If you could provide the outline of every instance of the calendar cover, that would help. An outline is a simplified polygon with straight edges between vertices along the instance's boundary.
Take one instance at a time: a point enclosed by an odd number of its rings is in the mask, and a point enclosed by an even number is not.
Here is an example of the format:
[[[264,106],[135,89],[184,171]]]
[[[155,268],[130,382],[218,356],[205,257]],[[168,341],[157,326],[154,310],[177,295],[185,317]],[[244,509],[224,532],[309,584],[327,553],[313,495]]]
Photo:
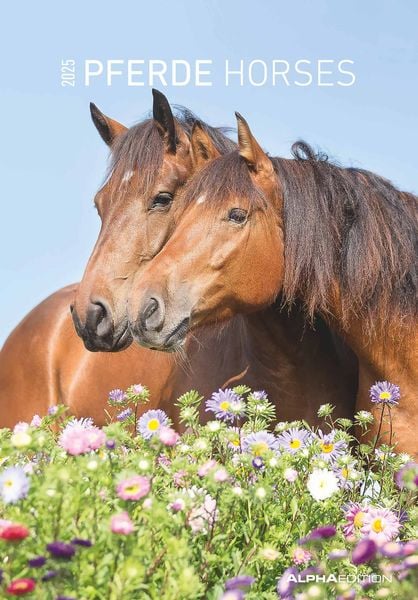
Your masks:
[[[0,484],[0,599],[20,596],[35,600],[202,600],[416,599],[418,586],[418,344],[417,259],[418,5],[411,0],[355,2],[262,0],[97,1],[64,3],[20,1],[2,5],[1,34],[2,151],[1,155]]]

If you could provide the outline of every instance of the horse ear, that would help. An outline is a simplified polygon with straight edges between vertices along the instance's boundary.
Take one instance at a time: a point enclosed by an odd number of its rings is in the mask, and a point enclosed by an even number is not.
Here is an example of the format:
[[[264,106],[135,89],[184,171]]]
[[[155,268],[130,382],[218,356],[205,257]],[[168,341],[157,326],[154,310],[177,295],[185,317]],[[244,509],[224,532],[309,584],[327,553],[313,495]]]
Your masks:
[[[193,126],[191,137],[191,150],[193,165],[196,169],[201,168],[207,161],[212,160],[220,156],[220,152],[218,151],[208,133],[199,121],[196,121]]]
[[[92,120],[101,137],[108,146],[111,146],[116,137],[125,133],[128,129],[120,123],[104,115],[92,101],[90,104],[90,111]]]
[[[165,95],[155,89],[152,89],[153,99],[153,117],[157,125],[165,138],[169,152],[174,153],[176,152],[176,133],[174,117],[169,103]]]
[[[248,167],[256,173],[263,171],[268,174],[273,171],[272,164],[265,152],[262,149],[253,135],[246,120],[236,111],[238,134],[238,147],[240,156],[244,158],[247,163]]]

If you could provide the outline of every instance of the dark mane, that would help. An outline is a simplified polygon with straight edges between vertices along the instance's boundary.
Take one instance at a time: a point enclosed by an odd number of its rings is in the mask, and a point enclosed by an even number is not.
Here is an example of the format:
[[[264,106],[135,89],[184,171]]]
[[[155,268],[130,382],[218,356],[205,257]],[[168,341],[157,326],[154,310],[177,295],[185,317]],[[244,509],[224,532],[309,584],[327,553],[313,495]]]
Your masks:
[[[337,282],[340,291],[344,321],[352,314],[365,316],[369,324],[378,315],[383,321],[395,317],[405,320],[417,316],[417,287],[418,213],[417,196],[397,190],[391,182],[370,172],[355,168],[342,168],[333,163],[324,155],[317,155],[306,142],[298,142],[292,146],[293,159],[271,159],[282,186],[284,198],[285,250],[286,269],[284,284],[284,296],[289,303],[297,297],[303,298],[310,316],[317,310],[330,311],[333,291]]]
[[[114,187],[118,187],[126,172],[140,169],[141,175],[140,179],[141,187],[140,192],[145,192],[152,187],[158,171],[162,165],[164,150],[164,143],[156,122],[149,116],[147,119],[129,128],[125,134],[117,139],[112,150],[110,165],[107,174],[107,180],[114,175]],[[190,137],[194,123],[198,120],[209,134],[217,149],[223,154],[234,149],[236,144],[226,135],[232,129],[225,127],[215,128],[200,120],[187,108],[176,106],[173,111],[177,122]]]
[[[365,170],[340,167],[330,161],[326,155],[316,153],[306,142],[298,142],[292,146],[293,159],[271,158],[284,198],[285,275],[283,289],[284,302],[290,305],[298,298],[303,300],[310,318],[317,311],[330,312],[337,285],[340,292],[344,321],[354,314],[365,318],[371,333],[377,314],[384,321],[394,318],[405,322],[417,316],[417,236],[418,224],[417,197],[412,194],[398,191],[388,180]],[[179,209],[203,195],[208,195],[208,209],[215,204],[221,206],[229,197],[244,198],[251,205],[265,208],[266,200],[254,184],[244,160],[234,151],[211,162],[186,185],[179,201]]]

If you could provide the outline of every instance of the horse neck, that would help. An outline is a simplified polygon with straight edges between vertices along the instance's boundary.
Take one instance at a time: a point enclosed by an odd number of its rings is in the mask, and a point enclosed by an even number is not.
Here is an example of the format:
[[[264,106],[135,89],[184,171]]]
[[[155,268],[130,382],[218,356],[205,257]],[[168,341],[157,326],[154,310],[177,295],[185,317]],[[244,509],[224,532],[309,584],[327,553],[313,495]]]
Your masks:
[[[311,422],[317,422],[317,408],[327,401],[337,406],[336,411],[339,416],[351,416],[354,406],[356,378],[355,376],[356,366],[351,353],[336,339],[322,319],[316,319],[315,328],[308,326],[301,307],[295,307],[289,312],[280,309],[276,304],[266,309],[241,318],[241,322],[236,321],[235,326],[240,328],[242,363],[246,361],[250,365],[246,380],[252,386],[251,380],[267,389],[272,400],[279,405],[279,419],[288,420],[304,418]],[[232,340],[237,337],[232,330]]]

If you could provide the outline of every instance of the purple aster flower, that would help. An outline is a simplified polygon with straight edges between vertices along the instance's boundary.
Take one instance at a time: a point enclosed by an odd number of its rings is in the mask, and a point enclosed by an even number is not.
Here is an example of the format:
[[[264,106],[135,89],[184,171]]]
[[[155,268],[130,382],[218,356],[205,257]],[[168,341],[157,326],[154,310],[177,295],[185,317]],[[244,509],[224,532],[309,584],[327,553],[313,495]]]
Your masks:
[[[252,463],[253,467],[258,470],[258,469],[262,469],[264,465],[264,462],[261,456],[257,456],[253,458]]]
[[[63,431],[64,432],[72,429],[73,428],[85,430],[89,429],[93,427],[94,427],[94,423],[93,419],[89,417],[77,419],[73,417],[67,423]]]
[[[44,582],[46,582],[54,578],[58,575],[59,575],[59,571],[55,570],[49,570],[42,576],[41,580]]]
[[[225,590],[232,590],[244,588],[251,586],[255,582],[255,578],[250,576],[244,575],[241,575],[228,579],[225,584]]]
[[[59,541],[55,541],[46,545],[47,549],[53,557],[57,558],[70,559],[75,555],[75,549],[73,545]]]
[[[302,448],[306,446],[307,442],[310,438],[310,433],[306,430],[294,428],[290,428],[290,429],[283,432],[278,436],[278,441],[281,447],[286,450],[292,453],[296,453],[298,451]]]
[[[231,389],[227,388],[225,390],[219,389],[219,391],[212,394],[211,398],[206,401],[206,412],[213,412],[216,418],[222,420],[231,422],[245,414],[245,405],[243,399]]]
[[[119,413],[116,418],[117,418],[117,420],[121,422],[124,421],[132,415],[132,410],[131,408],[127,408]]]
[[[85,547],[90,547],[93,545],[92,544],[91,540],[82,538],[74,538],[71,540],[71,544],[80,546]]]
[[[368,538],[363,538],[365,539],[360,540],[353,550],[352,555],[352,563],[357,566],[368,562],[372,560],[376,556],[377,548],[376,543],[372,540]]]
[[[396,473],[395,478],[396,483],[400,489],[406,488],[415,491],[418,487],[418,463],[408,462]]]
[[[292,593],[297,584],[297,580],[299,573],[298,569],[295,567],[290,567],[286,569],[280,578],[277,583],[277,593],[280,599],[286,599],[292,597]]]
[[[399,404],[400,394],[400,388],[396,385],[386,381],[381,381],[375,383],[370,389],[370,397],[372,402],[376,404],[386,404],[390,406],[394,406]]]
[[[300,540],[298,544],[302,545],[308,542],[319,540],[326,539],[333,537],[336,533],[336,527],[333,525],[325,525],[314,529],[305,537]]]
[[[116,447],[116,443],[115,440],[111,439],[107,439],[106,442],[106,447],[109,449],[114,449]]]
[[[60,595],[56,597],[55,600],[76,600],[76,598],[62,595]]]
[[[109,400],[110,400],[116,403],[121,403],[125,401],[126,399],[126,395],[124,391],[118,388],[117,388],[110,391],[108,396]]]
[[[47,413],[51,416],[55,415],[58,411],[58,407],[56,406],[50,406],[48,409]]]
[[[400,558],[404,556],[404,552],[403,545],[397,542],[385,542],[379,549],[380,554],[385,557],[390,558]]]
[[[348,448],[347,443],[341,440],[335,442],[335,431],[331,431],[329,434],[325,434],[319,429],[317,437],[321,451],[320,456],[323,460],[327,462],[331,462],[343,455],[347,452]]]
[[[278,440],[272,433],[265,431],[257,431],[259,432],[252,433],[244,437],[242,441],[242,445],[244,452],[250,453],[254,456],[261,456],[270,450],[274,451],[279,449],[279,444]]]
[[[137,431],[141,434],[144,439],[150,439],[155,435],[159,433],[160,429],[164,426],[168,425],[169,421],[168,417],[166,413],[160,409],[150,410],[144,413],[138,421],[137,426]]]
[[[23,468],[19,467],[7,467],[0,475],[0,496],[5,504],[15,503],[27,496],[30,486],[30,482]]]
[[[347,557],[349,552],[345,549],[334,549],[329,552],[328,557],[331,560],[339,560]]]
[[[44,556],[39,556],[28,560],[28,564],[30,567],[37,568],[44,566],[46,563],[46,557]]]
[[[263,390],[258,390],[260,391],[255,391],[251,394],[254,399],[258,401],[266,401],[268,398],[267,393]]]

